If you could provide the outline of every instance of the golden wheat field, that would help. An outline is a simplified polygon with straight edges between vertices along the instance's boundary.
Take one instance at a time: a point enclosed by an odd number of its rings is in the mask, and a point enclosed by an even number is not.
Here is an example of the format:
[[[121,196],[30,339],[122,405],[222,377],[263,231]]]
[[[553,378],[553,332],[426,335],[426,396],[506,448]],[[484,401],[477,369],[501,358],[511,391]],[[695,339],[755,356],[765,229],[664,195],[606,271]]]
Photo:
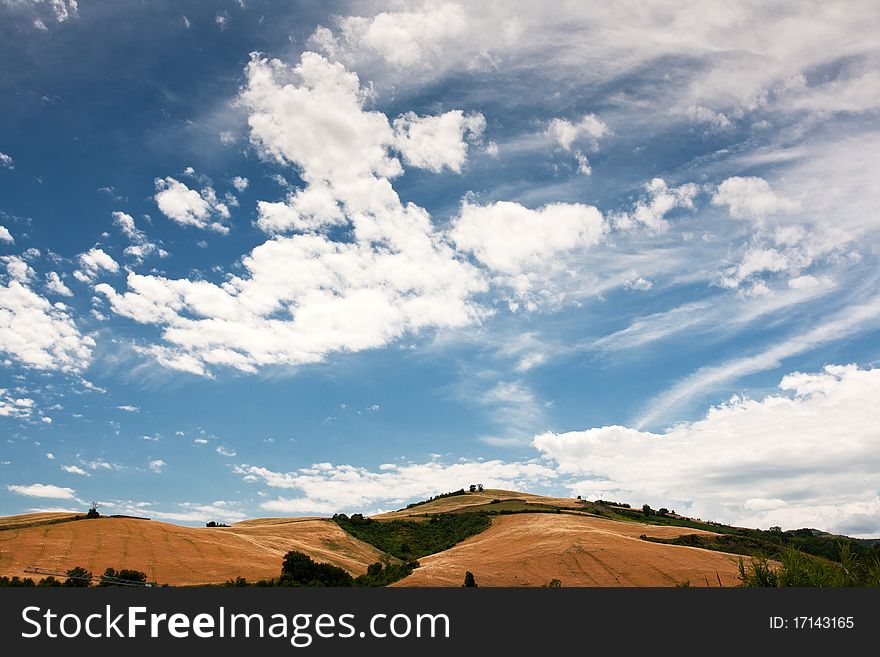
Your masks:
[[[369,564],[379,560],[381,553],[373,547],[350,536],[330,520],[310,518],[251,520],[225,528],[185,527],[162,522],[124,518],[102,518],[29,526],[17,529],[14,525],[38,522],[42,514],[30,514],[26,522],[14,522],[17,517],[0,519],[0,541],[0,575],[25,576],[24,567],[33,566],[63,571],[80,565],[99,575],[108,567],[133,569],[145,572],[150,580],[161,584],[184,585],[219,583],[238,576],[251,580],[278,576],[285,552],[299,549],[318,561],[325,561],[344,568],[354,575],[363,574]]]

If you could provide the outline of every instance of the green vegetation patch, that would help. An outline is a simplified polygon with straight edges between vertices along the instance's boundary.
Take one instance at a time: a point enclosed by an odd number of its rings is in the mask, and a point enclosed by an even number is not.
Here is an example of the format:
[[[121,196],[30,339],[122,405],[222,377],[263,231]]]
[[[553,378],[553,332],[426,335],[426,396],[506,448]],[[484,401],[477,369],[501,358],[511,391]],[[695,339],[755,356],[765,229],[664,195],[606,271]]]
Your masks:
[[[471,513],[436,514],[423,521],[402,520],[378,521],[365,517],[361,514],[353,514],[350,518],[344,514],[333,515],[333,520],[344,530],[354,537],[406,562],[411,562],[421,557],[446,550],[469,537],[480,533],[492,525],[488,513]]]
[[[775,558],[777,565],[762,557],[756,558],[747,566],[740,559],[739,568],[743,587],[880,587],[880,559],[875,555],[867,555],[860,557],[853,555],[847,543],[841,543],[837,562],[807,554],[790,546],[785,548]]]
[[[456,491],[449,492],[436,495],[425,500],[420,501],[408,504],[404,509],[408,509],[422,505],[444,498],[463,495],[467,494],[463,488]]]

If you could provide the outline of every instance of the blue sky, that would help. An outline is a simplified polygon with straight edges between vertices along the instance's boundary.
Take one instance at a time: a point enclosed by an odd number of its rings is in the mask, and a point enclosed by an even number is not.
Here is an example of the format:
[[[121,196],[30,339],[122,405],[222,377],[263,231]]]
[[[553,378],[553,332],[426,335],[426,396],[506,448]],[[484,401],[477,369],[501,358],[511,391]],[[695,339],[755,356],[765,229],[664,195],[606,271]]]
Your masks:
[[[865,536],[880,534],[880,447],[877,252],[880,167],[878,13],[871,3],[780,3],[768,8],[740,2],[534,6],[530,3],[119,2],[0,0],[0,514],[81,507],[94,499],[108,511],[188,523],[262,516],[382,510],[478,481],[490,486],[646,502],[709,518],[755,526],[815,527]]]

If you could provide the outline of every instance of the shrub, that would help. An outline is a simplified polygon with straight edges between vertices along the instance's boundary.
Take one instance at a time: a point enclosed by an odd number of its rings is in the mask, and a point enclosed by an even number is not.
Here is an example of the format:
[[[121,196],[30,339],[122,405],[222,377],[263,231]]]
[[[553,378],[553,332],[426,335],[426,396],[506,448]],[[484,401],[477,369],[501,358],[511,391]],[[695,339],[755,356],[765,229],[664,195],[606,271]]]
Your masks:
[[[477,585],[473,573],[469,571],[466,571],[464,582],[462,586],[464,588],[477,587]]]

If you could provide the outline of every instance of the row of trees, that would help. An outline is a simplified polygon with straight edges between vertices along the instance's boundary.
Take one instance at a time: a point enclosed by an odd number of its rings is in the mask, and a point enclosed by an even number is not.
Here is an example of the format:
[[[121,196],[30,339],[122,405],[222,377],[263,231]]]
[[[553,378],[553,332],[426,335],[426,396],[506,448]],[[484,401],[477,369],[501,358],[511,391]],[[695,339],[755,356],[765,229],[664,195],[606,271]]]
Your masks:
[[[9,577],[0,577],[0,587],[90,587],[93,583],[93,576],[92,572],[82,567],[76,567],[66,571],[66,578],[62,580],[50,575],[37,581],[31,578]],[[113,568],[107,568],[102,576],[98,578],[97,586],[101,587],[125,585],[129,583],[143,585],[147,583],[147,576],[144,572],[128,569],[117,570]]]

